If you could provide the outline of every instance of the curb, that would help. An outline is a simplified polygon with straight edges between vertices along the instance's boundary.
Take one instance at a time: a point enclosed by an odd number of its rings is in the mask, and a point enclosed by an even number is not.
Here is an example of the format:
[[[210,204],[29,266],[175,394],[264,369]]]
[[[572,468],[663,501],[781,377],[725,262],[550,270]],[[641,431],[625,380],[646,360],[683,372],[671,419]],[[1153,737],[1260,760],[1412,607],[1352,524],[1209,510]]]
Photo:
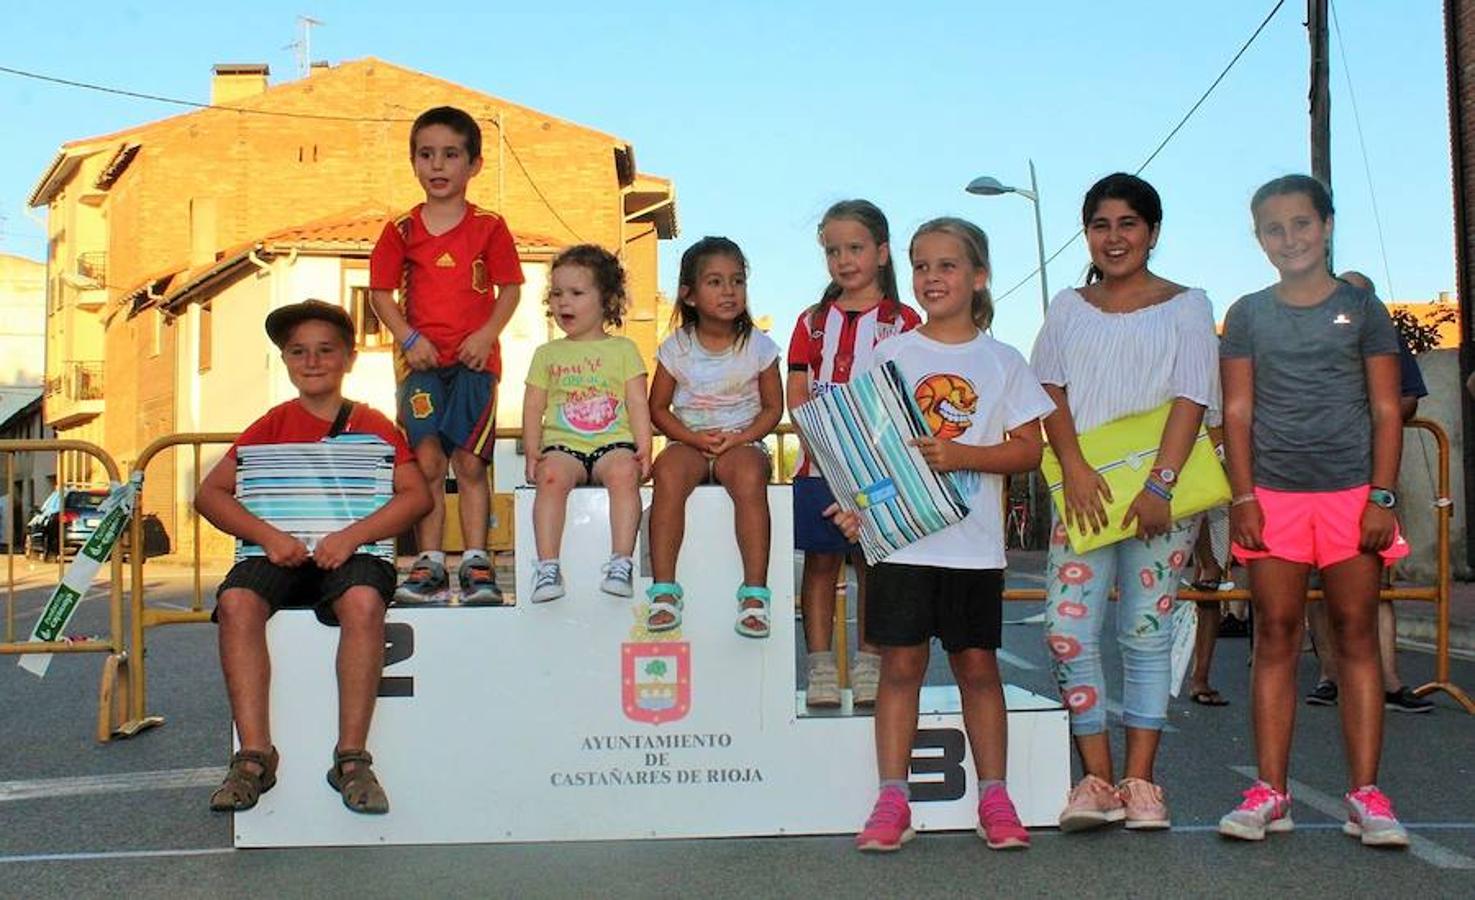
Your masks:
[[[1431,645],[1435,645],[1437,629],[1435,617],[1431,614],[1411,614],[1399,608],[1397,619],[1397,636],[1401,638]],[[1467,652],[1475,652],[1475,624],[1451,620],[1449,637],[1451,649]]]

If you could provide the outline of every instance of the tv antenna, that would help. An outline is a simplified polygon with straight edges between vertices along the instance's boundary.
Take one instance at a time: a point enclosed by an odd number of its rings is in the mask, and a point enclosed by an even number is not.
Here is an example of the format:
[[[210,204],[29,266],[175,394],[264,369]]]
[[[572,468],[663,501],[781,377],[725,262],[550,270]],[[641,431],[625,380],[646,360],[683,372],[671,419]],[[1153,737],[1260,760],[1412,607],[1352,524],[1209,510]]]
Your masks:
[[[312,28],[325,25],[325,22],[308,15],[298,15],[296,18],[298,34],[297,39],[283,48],[295,51],[298,77],[305,77],[310,73],[312,60],[311,47],[311,32]]]

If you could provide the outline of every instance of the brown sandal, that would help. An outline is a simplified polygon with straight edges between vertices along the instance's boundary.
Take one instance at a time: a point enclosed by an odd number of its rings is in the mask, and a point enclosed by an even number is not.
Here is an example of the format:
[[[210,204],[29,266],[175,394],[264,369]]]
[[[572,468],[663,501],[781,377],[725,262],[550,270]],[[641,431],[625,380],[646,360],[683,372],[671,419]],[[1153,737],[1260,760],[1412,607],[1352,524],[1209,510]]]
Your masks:
[[[274,746],[266,752],[247,749],[236,752],[231,758],[226,777],[210,798],[210,809],[217,811],[245,811],[255,807],[261,795],[271,789],[277,783],[276,772],[279,760],[278,752]]]
[[[330,786],[341,795],[344,805],[353,812],[368,814],[386,814],[389,810],[389,802],[371,767],[373,762],[372,756],[365,750],[345,750],[335,752],[333,766],[326,775]],[[344,769],[347,764],[354,764],[352,768]]]

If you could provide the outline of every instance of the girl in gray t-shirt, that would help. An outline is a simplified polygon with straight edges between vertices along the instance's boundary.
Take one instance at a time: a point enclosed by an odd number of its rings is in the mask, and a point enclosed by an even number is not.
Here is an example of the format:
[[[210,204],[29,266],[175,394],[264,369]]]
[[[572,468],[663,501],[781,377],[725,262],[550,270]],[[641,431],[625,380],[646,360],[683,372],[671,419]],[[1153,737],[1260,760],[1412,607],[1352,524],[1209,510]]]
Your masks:
[[[1255,613],[1253,684],[1255,735],[1259,779],[1218,826],[1223,835],[1252,841],[1291,828],[1287,773],[1296,704],[1295,675],[1300,651],[1308,575],[1313,566],[1320,570],[1336,635],[1350,779],[1345,830],[1369,845],[1406,846],[1409,838],[1377,784],[1384,699],[1376,637],[1381,567],[1409,551],[1398,533],[1393,489],[1401,452],[1398,339],[1388,313],[1375,297],[1331,277],[1326,252],[1333,226],[1331,199],[1321,182],[1300,174],[1272,180],[1257,191],[1251,205],[1257,239],[1280,278],[1275,285],[1239,299],[1227,312],[1221,350],[1225,443],[1233,498],[1230,512],[1234,552],[1248,567]]]

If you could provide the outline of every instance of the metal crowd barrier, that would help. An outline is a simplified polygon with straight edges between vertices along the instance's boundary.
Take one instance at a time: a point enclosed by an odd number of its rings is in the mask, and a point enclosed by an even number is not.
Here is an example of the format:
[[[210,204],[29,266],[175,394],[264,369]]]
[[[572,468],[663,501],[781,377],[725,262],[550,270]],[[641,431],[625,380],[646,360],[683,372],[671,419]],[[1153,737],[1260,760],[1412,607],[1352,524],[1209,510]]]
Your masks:
[[[121,691],[114,687],[110,695],[127,697],[129,719],[112,731],[126,736],[162,723],[164,718],[147,712],[147,630],[161,625],[207,622],[211,614],[203,604],[201,565],[201,520],[191,507],[189,515],[193,532],[193,590],[191,607],[186,610],[151,608],[146,602],[144,586],[143,493],[140,489],[132,523],[130,655],[114,650],[119,673],[128,674],[121,662],[131,661],[131,691],[125,681]],[[1414,690],[1420,697],[1439,690],[1448,694],[1468,712],[1475,715],[1475,701],[1450,679],[1449,644],[1450,558],[1450,455],[1448,438],[1438,424],[1422,419],[1409,422],[1407,428],[1426,430],[1435,438],[1439,453],[1438,494],[1436,499],[1438,580],[1434,586],[1407,586],[1382,589],[1380,600],[1420,600],[1437,604],[1436,679]],[[239,434],[232,432],[171,434],[154,442],[140,453],[132,474],[141,480],[151,460],[165,449],[187,445],[192,447],[194,492],[201,482],[201,447],[206,444],[230,444]],[[847,605],[843,583],[837,590],[834,634],[842,688],[848,684]],[[791,424],[783,422],[774,432],[777,450],[773,476],[774,483],[785,483],[790,479],[784,463],[785,440],[796,435]],[[1178,592],[1179,601],[1249,600],[1250,592],[1245,589],[1210,593],[1185,589]],[[1006,589],[1003,599],[1014,602],[1043,602],[1044,589]],[[90,449],[104,458],[114,479],[116,467],[97,448],[75,442],[0,442],[0,453],[13,444],[66,444],[68,449]],[[520,439],[521,428],[497,428],[495,439]],[[114,555],[114,597],[120,611],[118,558]],[[70,645],[63,650],[113,649],[113,646]],[[1308,599],[1321,600],[1321,591],[1311,591]],[[105,693],[109,676],[104,672]],[[114,627],[115,638],[122,628]]]
[[[1450,494],[1450,448],[1448,436],[1436,422],[1415,418],[1405,424],[1405,429],[1423,430],[1433,436],[1438,449],[1437,495],[1434,500],[1436,523],[1436,557],[1437,579],[1435,585],[1387,587],[1380,590],[1380,602],[1407,600],[1433,602],[1436,609],[1435,678],[1413,690],[1418,697],[1442,690],[1461,705],[1467,713],[1475,715],[1475,701],[1450,677],[1450,526],[1453,504]],[[843,644],[846,618],[844,585],[837,590],[836,621],[836,650],[842,687],[848,682],[848,662]],[[1191,589],[1179,589],[1177,600],[1202,602],[1251,600],[1251,592],[1243,587],[1228,591],[1204,592]],[[1004,600],[1016,602],[1044,602],[1047,592],[1039,587],[1004,590]],[[1323,591],[1308,591],[1308,600],[1322,601]]]
[[[98,704],[96,735],[98,742],[107,742],[121,726],[126,716],[130,682],[129,658],[125,650],[123,618],[122,577],[122,553],[112,553],[109,592],[109,629],[107,634],[96,638],[42,642],[17,641],[15,630],[15,530],[12,522],[7,557],[7,585],[4,641],[0,643],[0,654],[63,653],[106,653]],[[83,440],[0,440],[0,452],[5,458],[5,484],[13,491],[15,453],[56,452],[59,505],[57,520],[57,581],[61,582],[66,564],[64,503],[69,481],[65,453],[81,453],[98,461],[113,486],[119,483],[119,467],[102,448]]]

